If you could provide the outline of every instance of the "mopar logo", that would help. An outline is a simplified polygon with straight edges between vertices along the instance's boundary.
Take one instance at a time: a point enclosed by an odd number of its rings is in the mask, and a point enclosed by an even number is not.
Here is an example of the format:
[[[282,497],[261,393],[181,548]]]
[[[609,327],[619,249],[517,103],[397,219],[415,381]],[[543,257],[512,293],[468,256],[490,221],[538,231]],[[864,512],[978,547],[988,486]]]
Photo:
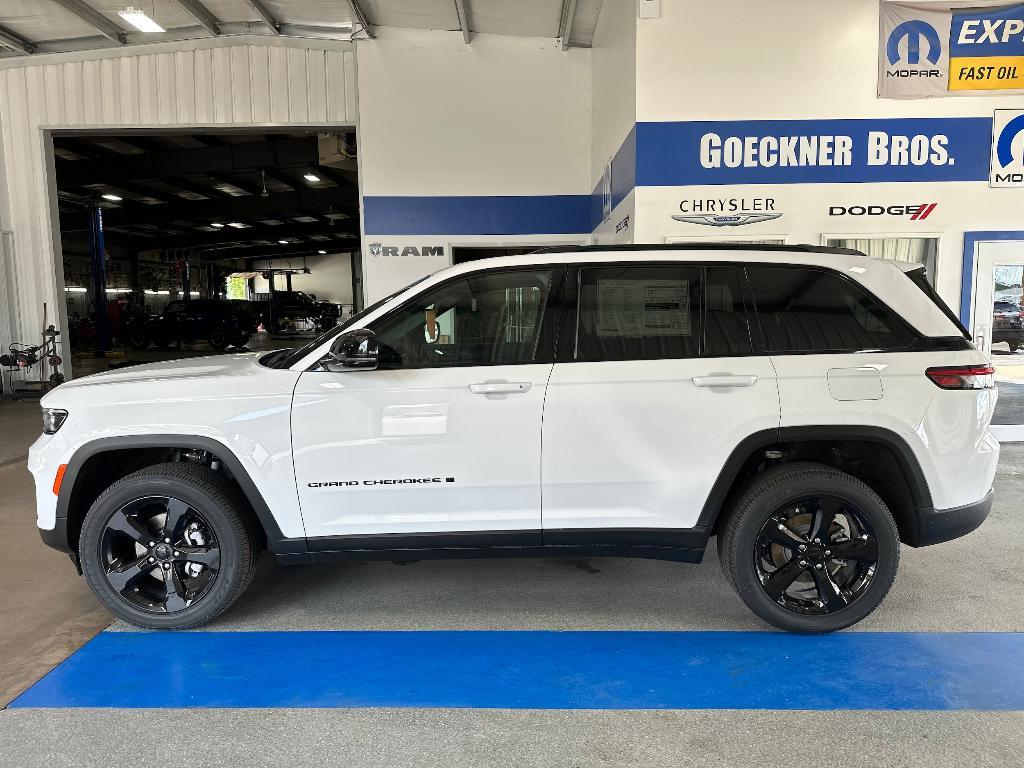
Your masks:
[[[1021,132],[1024,132],[1024,113],[1008,121],[999,134],[996,147],[996,155],[1000,167],[1004,168],[1014,162],[1013,145],[1014,141]],[[1024,164],[1024,158],[1021,163]]]
[[[405,257],[433,257],[444,256],[444,246],[407,246],[403,247],[393,246],[382,246],[380,242],[369,243],[368,250],[370,255],[374,257],[382,256],[385,257],[396,257],[400,256]]]
[[[921,20],[910,20],[900,24],[893,29],[888,38],[886,47],[887,57],[890,64],[895,64],[901,60],[899,49],[901,41],[906,38],[906,63],[912,65],[919,65],[921,57],[921,38],[923,37],[928,45],[927,60],[932,64],[938,63],[941,53],[941,44],[939,36],[933,26]]]
[[[991,154],[991,165],[990,186],[995,187],[1024,187],[1024,111],[1000,109],[994,112]]]

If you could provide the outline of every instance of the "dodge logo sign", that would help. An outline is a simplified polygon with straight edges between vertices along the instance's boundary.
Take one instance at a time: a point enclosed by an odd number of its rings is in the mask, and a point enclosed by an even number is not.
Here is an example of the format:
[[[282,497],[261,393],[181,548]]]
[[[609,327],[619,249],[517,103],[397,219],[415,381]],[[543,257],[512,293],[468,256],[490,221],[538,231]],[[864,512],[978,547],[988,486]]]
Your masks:
[[[919,204],[893,205],[867,205],[829,206],[829,216],[909,216],[910,220],[916,221],[925,219],[936,209],[937,203],[923,203]]]

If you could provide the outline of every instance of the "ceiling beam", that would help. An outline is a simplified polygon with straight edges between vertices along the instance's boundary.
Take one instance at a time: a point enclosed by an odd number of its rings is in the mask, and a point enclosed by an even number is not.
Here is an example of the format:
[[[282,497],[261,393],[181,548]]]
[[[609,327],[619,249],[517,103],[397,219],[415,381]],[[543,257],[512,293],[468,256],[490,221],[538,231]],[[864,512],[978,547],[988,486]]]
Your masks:
[[[296,189],[297,185],[296,181],[277,170],[272,168],[262,169],[266,176],[286,186],[292,190]]]
[[[180,7],[196,19],[203,28],[210,34],[214,36],[219,36],[221,32],[221,21],[208,9],[198,0],[174,0]]]
[[[570,46],[571,39],[575,18],[578,0],[563,0],[563,10],[560,33],[560,42],[561,50],[566,51]]]
[[[241,246],[258,241],[269,241],[269,244],[253,246],[270,250],[275,245],[284,247],[277,241],[281,239],[301,238],[300,242],[304,244],[311,235],[334,237],[355,237],[356,235],[340,227],[326,226],[322,224],[305,224],[290,222],[279,226],[261,225],[240,229],[227,227],[213,231],[195,230],[173,235],[157,235],[151,238],[149,247],[165,249],[174,248],[196,248],[237,244]],[[110,237],[116,241],[116,235],[111,232]],[[309,246],[318,241],[309,241]],[[297,245],[301,243],[288,243],[288,245]]]
[[[248,251],[244,253],[229,253],[240,249],[234,247],[223,249],[212,250],[204,258],[209,261],[221,261],[239,259],[253,260],[276,259],[317,254],[319,250],[325,250],[329,253],[345,252],[360,250],[360,239],[356,234],[349,237],[339,237],[324,241],[299,243],[287,246],[281,245],[276,248],[261,246],[257,248],[247,247]],[[251,271],[260,271],[257,266]]]
[[[32,54],[37,50],[37,46],[33,43],[5,27],[0,26],[0,45],[13,51],[20,54]]]
[[[105,37],[123,45],[127,42],[127,33],[115,23],[99,12],[81,0],[50,0],[95,29]]]
[[[199,174],[255,170],[276,166],[316,164],[319,159],[317,140],[315,136],[233,144],[189,149],[173,149],[136,155],[119,155],[115,164],[104,159],[71,161],[62,161],[58,169],[58,186],[72,186],[101,182],[132,181],[144,179],[162,179]],[[59,146],[63,138],[57,136],[55,141]]]
[[[281,35],[281,25],[277,20],[262,3],[260,0],[248,0],[249,4],[269,28],[274,35]]]
[[[358,200],[353,189],[325,188],[321,189],[306,189],[283,193],[271,193],[267,197],[253,196],[219,198],[215,200],[188,201],[182,198],[163,205],[129,204],[123,203],[117,207],[104,209],[104,221],[109,226],[130,226],[134,224],[164,224],[175,221],[203,222],[220,220],[224,223],[248,217],[279,217],[291,214],[300,216],[302,211],[327,212],[343,212],[355,216],[358,212]]]
[[[465,0],[454,0],[457,15],[465,44],[469,44],[471,40],[471,36],[469,20],[465,3]]]
[[[360,4],[359,0],[347,0],[352,14],[357,20],[364,31],[370,39],[376,39],[376,34],[368,23],[364,12]]]

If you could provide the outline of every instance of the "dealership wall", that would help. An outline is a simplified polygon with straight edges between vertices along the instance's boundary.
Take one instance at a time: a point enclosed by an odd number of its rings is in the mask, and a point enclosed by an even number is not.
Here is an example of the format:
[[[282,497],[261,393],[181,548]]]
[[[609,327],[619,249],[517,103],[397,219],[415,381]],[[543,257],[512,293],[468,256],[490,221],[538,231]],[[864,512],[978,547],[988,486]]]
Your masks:
[[[368,303],[450,263],[452,245],[492,246],[588,242],[590,233],[591,160],[590,155],[591,78],[589,49],[560,50],[556,40],[474,34],[470,46],[464,43],[461,33],[380,28],[375,40],[358,42],[358,69],[360,97],[360,169],[363,196],[365,293]],[[441,246],[443,255],[421,256]]]
[[[725,0],[715,3],[661,3],[661,18],[637,21],[636,110],[640,131],[634,238],[638,242],[662,242],[668,237],[785,237],[788,242],[820,243],[827,234],[940,235],[937,288],[952,306],[959,306],[964,233],[972,230],[1024,230],[1024,189],[991,189],[987,181],[900,180],[914,176],[913,169],[893,170],[885,181],[850,183],[799,182],[763,183],[770,175],[759,172],[687,173],[682,162],[674,177],[665,161],[686,136],[700,136],[709,126],[689,130],[668,124],[722,120],[715,128],[745,130],[745,121],[785,121],[751,128],[764,133],[830,132],[836,123],[796,124],[788,121],[866,119],[865,127],[921,133],[963,132],[958,159],[986,169],[990,142],[984,126],[962,118],[991,118],[996,108],[1024,108],[1023,96],[967,96],[906,100],[879,99],[876,94],[879,12],[877,0],[851,0],[841,3],[814,3],[803,0]],[[682,200],[771,198],[781,218],[728,229],[674,221]],[[910,205],[930,202],[938,203],[925,220],[912,220],[909,215],[829,216],[829,208],[865,205]],[[888,122],[898,118],[924,118],[916,124]]]

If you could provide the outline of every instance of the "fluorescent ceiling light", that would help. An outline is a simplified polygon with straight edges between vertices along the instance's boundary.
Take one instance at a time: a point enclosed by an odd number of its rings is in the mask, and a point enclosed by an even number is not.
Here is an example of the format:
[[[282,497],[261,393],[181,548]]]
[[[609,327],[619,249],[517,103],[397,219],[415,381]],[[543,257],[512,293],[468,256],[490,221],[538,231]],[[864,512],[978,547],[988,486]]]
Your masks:
[[[88,288],[83,287],[66,287],[65,290],[69,293],[86,293]]]
[[[244,223],[236,222],[228,222],[227,226],[238,229],[245,228],[248,226]]]
[[[320,177],[312,173],[307,173],[303,175],[307,181],[315,183],[320,181]]]
[[[280,245],[281,244],[287,244],[290,242],[287,240],[282,239],[278,241]]]
[[[101,195],[102,198],[109,201],[116,202],[122,201],[123,198],[115,194],[108,193]]]
[[[118,294],[131,293],[133,289],[127,288],[107,288],[106,291],[108,293]]]
[[[225,224],[218,222],[213,222],[211,226],[215,228],[222,228],[226,225]]]
[[[150,295],[169,295],[171,291],[167,290],[156,290],[146,289],[143,293]]]
[[[151,18],[142,10],[130,6],[123,10],[118,12],[119,16],[130,25],[142,32],[149,33],[161,33],[166,31],[163,27]]]
[[[319,250],[318,253],[322,255],[324,255],[328,252],[325,250]]]

